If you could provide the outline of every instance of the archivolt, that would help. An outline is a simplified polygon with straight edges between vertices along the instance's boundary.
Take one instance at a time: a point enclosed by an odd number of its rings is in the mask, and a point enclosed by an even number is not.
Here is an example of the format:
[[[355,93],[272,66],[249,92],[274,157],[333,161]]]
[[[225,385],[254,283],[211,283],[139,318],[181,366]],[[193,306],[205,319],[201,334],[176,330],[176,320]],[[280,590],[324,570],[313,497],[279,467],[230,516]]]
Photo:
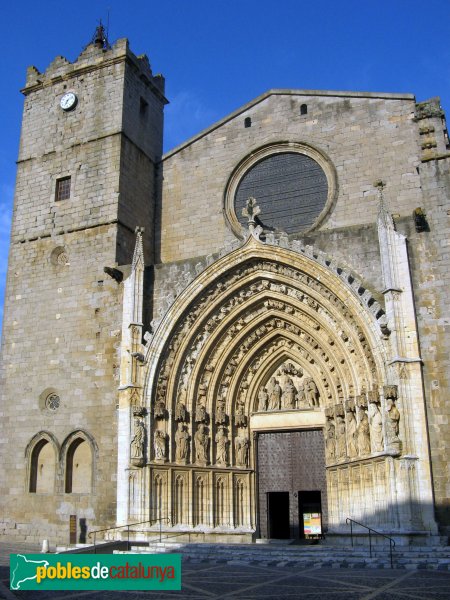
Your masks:
[[[147,355],[149,367],[146,382],[147,405],[151,407],[156,400],[162,400],[173,414],[177,399],[182,399],[190,413],[194,415],[198,399],[205,403],[208,414],[214,414],[217,397],[226,400],[226,413],[235,414],[237,402],[244,404],[246,416],[254,410],[258,387],[265,384],[270,373],[288,359],[293,360],[311,374],[319,389],[323,406],[331,406],[346,399],[382,385],[385,379],[386,351],[376,317],[361,300],[354,287],[347,285],[330,269],[311,258],[284,248],[265,245],[251,237],[244,246],[219,260],[202,273],[179,297],[165,316],[148,349]]]

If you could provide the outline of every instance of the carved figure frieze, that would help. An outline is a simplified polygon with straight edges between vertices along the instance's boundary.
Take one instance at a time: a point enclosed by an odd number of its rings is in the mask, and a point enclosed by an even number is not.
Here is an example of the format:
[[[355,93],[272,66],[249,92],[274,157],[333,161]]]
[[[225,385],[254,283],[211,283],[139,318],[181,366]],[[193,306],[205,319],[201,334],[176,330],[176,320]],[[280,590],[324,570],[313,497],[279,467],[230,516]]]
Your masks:
[[[166,401],[169,409],[169,396],[175,397],[174,391],[184,386],[185,401],[181,401],[179,393],[174,408],[174,420],[179,423],[187,423],[189,403],[186,390],[191,398],[197,385],[198,397],[193,409],[194,422],[198,424],[213,424],[223,426],[228,423],[223,396],[215,403],[208,385],[219,391],[224,386],[231,389],[237,369],[246,361],[250,363],[239,377],[238,386],[242,389],[251,389],[252,378],[257,375],[264,353],[258,354],[258,363],[253,357],[254,348],[261,339],[268,334],[285,338],[276,342],[294,349],[313,365],[311,373],[320,385],[320,392],[313,378],[289,371],[299,366],[286,362],[265,387],[258,388],[257,399],[251,398],[259,411],[318,408],[325,398],[344,397],[349,388],[344,385],[349,369],[340,365],[349,364],[341,350],[353,351],[354,372],[363,373],[366,368],[363,356],[372,364],[373,359],[369,345],[351,310],[320,281],[292,267],[256,259],[246,263],[222,279],[211,284],[202,291],[202,296],[195,300],[177,327],[164,352],[165,358],[161,363],[156,396],[161,404],[155,403],[154,415],[158,420],[167,417]],[[281,282],[271,277],[254,281],[256,276],[229,295],[230,289],[256,271],[271,273],[292,279],[293,283]],[[238,401],[229,416],[239,428],[246,425],[245,405]],[[351,457],[355,451],[352,445],[355,412],[342,421],[346,430],[348,453]],[[226,333],[232,334],[231,339],[240,338],[231,361],[222,366],[222,355],[230,341],[226,339]],[[264,290],[278,294],[278,298],[255,298],[245,311],[245,301]],[[265,304],[272,309],[272,323],[266,321],[261,324]],[[330,327],[343,333],[339,339],[329,338]],[[205,411],[208,404],[214,412],[210,421]],[[324,366],[326,373],[319,377],[319,365]],[[256,315],[259,322],[250,330],[252,321]],[[190,379],[194,371],[198,373],[196,383]],[[219,363],[221,369],[219,378],[214,370]],[[229,294],[227,298],[220,303],[220,294]],[[192,341],[187,348],[185,342],[192,334]],[[304,289],[296,289],[295,281],[299,282]],[[223,330],[220,335],[215,331],[219,327]],[[185,363],[178,363],[182,355]],[[374,448],[376,435],[372,433]],[[205,347],[208,354],[201,355]],[[300,308],[299,299],[304,303]],[[331,349],[327,343],[333,342]]]
[[[175,461],[185,463],[187,459],[189,444],[189,435],[185,428],[185,425],[179,421],[177,430],[175,436],[175,442],[176,446]]]

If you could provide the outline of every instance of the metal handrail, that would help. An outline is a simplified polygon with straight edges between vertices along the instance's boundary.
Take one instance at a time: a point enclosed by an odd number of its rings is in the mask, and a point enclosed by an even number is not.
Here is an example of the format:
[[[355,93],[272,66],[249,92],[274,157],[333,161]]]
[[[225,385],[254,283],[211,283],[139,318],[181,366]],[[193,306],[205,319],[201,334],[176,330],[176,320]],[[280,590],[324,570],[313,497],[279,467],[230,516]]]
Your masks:
[[[372,551],[371,532],[373,532],[377,535],[385,538],[389,540],[390,558],[391,568],[393,568],[393,549],[395,546],[395,541],[390,537],[369,527],[350,518],[346,518],[346,524],[350,523],[351,533],[351,544],[353,548],[353,523],[365,528],[369,531],[369,549],[371,559],[372,557]]]
[[[127,551],[131,550],[130,549],[130,528],[135,526],[149,523],[153,524],[159,522],[160,525],[159,530],[159,540],[161,543],[162,535],[162,522],[166,520],[169,524],[171,521],[170,517],[161,517],[163,518],[154,519],[128,524],[101,529],[93,531],[88,534],[88,538],[94,535],[94,554],[96,554],[96,535],[103,532],[115,530],[116,529],[127,528]]]

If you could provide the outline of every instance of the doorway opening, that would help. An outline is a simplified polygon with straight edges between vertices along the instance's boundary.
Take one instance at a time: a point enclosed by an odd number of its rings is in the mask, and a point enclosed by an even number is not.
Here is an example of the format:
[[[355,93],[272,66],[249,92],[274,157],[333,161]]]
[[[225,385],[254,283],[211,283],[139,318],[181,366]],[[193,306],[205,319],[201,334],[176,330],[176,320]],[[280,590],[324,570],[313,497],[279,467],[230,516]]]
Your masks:
[[[289,539],[290,537],[289,492],[267,492],[267,502],[268,530],[269,538],[276,539]]]
[[[300,526],[299,531],[299,537],[304,539],[319,536],[317,537],[322,537],[322,507],[321,490],[315,490],[311,491],[298,491],[299,521]]]

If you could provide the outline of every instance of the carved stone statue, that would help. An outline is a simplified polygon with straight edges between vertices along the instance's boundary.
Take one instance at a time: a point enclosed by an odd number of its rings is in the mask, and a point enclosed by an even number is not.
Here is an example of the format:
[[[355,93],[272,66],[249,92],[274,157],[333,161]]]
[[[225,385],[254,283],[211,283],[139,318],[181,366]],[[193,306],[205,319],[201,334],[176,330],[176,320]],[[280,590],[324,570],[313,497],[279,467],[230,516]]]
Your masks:
[[[156,401],[155,406],[154,414],[155,418],[160,419],[161,419],[165,418],[166,412],[166,406],[164,400],[161,398]]]
[[[269,396],[266,389],[262,386],[261,386],[259,391],[258,394],[258,411],[261,412],[266,411],[267,409],[268,404]]]
[[[249,438],[245,437],[241,437],[239,436],[235,438],[236,464],[239,466],[248,467]]]
[[[201,423],[198,427],[197,431],[194,436],[195,444],[196,462],[204,464],[208,463],[208,454],[207,456],[208,448],[208,442],[209,440],[206,431],[205,425]]]
[[[357,439],[357,424],[354,411],[350,409],[347,413],[347,443],[348,455],[350,458],[354,458],[358,456]]]
[[[359,414],[360,419],[359,424],[357,428],[357,436],[359,455],[364,456],[370,454],[371,450],[370,439],[370,430],[368,418],[367,414],[363,407],[360,407]]]
[[[282,391],[280,386],[277,380],[273,377],[270,379],[268,393],[269,391],[269,399],[268,410],[272,411],[273,410],[280,410],[280,403]]]
[[[245,409],[245,407],[244,403],[240,400],[239,399],[236,403],[235,414],[235,424],[237,427],[241,426],[246,427],[247,422],[246,421],[246,417],[244,413]]]
[[[308,402],[310,407],[319,406],[319,394],[317,386],[312,378],[308,378],[304,381],[306,398]]]
[[[182,462],[187,459],[189,434],[185,430],[184,424],[181,422],[178,423],[178,428],[175,435],[176,451],[176,462]]]
[[[221,399],[217,400],[216,408],[215,423],[218,425],[224,425],[226,422],[225,404],[225,400]]]
[[[382,423],[382,416],[378,406],[376,403],[369,403],[369,415],[370,433],[372,448],[372,452],[382,452],[384,449],[384,443]]]
[[[291,378],[288,378],[283,389],[281,400],[283,409],[291,409],[295,408],[295,399],[297,394],[297,390],[295,387]]]
[[[227,455],[228,445],[229,441],[223,426],[220,426],[217,433],[215,438],[216,446],[216,462],[219,464],[226,465],[228,461],[227,460]]]
[[[306,399],[306,397],[304,385],[300,385],[297,391],[297,407],[300,408],[308,408],[308,403]]]
[[[200,401],[199,401],[196,407],[195,416],[195,422],[198,423],[202,423],[206,422],[206,409],[204,404]]]
[[[336,418],[336,455],[337,459],[341,459],[347,457],[346,444],[346,428],[345,421],[344,417],[338,415]]]
[[[389,397],[386,401],[386,441],[389,448],[397,451],[401,451],[401,442],[398,436],[399,434],[399,429],[400,413],[395,404],[394,400]]]
[[[143,462],[144,456],[145,429],[144,423],[142,419],[136,417],[135,421],[134,436],[131,442],[130,455],[132,460],[137,464],[137,461]]]
[[[335,427],[331,419],[327,419],[326,432],[326,454],[327,462],[329,463],[334,461],[336,457],[336,446],[335,431]]]
[[[157,429],[154,434],[154,440],[155,460],[164,460],[166,456],[166,436],[164,432]]]
[[[185,422],[186,420],[186,408],[184,403],[179,400],[176,405],[175,410],[175,421],[181,422]]]

